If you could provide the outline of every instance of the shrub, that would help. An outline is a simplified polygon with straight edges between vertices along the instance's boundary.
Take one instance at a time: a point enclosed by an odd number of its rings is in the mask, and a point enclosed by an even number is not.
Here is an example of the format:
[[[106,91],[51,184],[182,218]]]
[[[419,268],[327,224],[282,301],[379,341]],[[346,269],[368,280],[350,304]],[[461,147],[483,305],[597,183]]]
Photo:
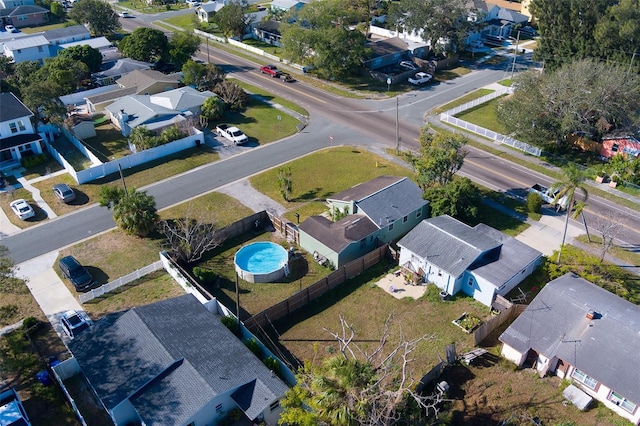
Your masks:
[[[236,318],[230,315],[228,315],[221,318],[221,321],[227,328],[235,333],[236,328],[237,324]]]
[[[250,351],[259,358],[263,357],[262,356],[262,349],[260,345],[256,339],[252,338],[244,341],[245,344]]]
[[[193,267],[193,275],[203,284],[207,284],[211,283],[215,280],[216,276],[214,271],[207,268],[199,267]]]
[[[21,163],[22,167],[27,168],[29,168],[37,166],[43,164],[47,162],[47,158],[46,154],[40,154],[38,155],[26,156],[21,159]]]
[[[22,327],[28,333],[30,333],[36,331],[39,327],[40,326],[40,322],[37,318],[33,317],[28,317],[24,319]]]
[[[279,376],[280,374],[280,364],[278,360],[271,356],[264,358],[263,361],[264,365],[270,370],[274,372]]]
[[[532,192],[528,194],[526,204],[527,212],[532,213],[540,213],[542,205],[542,198],[540,194]]]

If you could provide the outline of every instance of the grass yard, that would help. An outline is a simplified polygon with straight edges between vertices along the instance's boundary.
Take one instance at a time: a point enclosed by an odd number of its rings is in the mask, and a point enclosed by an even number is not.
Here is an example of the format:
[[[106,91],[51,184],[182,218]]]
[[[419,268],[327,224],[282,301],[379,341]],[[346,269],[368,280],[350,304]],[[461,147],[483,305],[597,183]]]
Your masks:
[[[250,141],[255,141],[262,145],[278,140],[296,133],[299,122],[297,119],[274,108],[265,102],[258,99],[252,98],[248,109],[241,113],[226,111],[220,122],[232,124],[238,127],[249,137]],[[218,123],[213,123],[208,126],[213,131]]]
[[[330,272],[328,268],[318,265],[308,253],[299,252],[300,256],[289,265],[291,274],[282,281],[269,283],[252,283],[239,279],[239,287],[241,312],[240,316],[243,320],[291,296],[297,292],[309,286]],[[278,234],[266,232],[257,234],[249,233],[225,242],[223,245],[206,254],[198,266],[213,270],[218,277],[216,283],[204,285],[206,289],[227,307],[235,312],[236,308],[235,284],[236,276],[234,262],[234,256],[241,246],[258,241],[271,241],[281,244],[287,248],[290,246]]]
[[[107,314],[133,308],[131,307],[142,306],[185,294],[184,289],[178,285],[170,275],[163,270],[159,270],[119,288],[100,297],[83,304],[83,308],[88,312],[93,319],[99,318]]]
[[[477,99],[494,92],[494,90],[488,89],[479,89],[453,101],[436,108],[432,111],[436,114],[440,113],[464,104],[473,100]]]
[[[290,202],[284,202],[278,184],[278,169],[270,170],[250,178],[251,185],[264,194],[280,202],[289,210],[294,210],[311,201],[319,200],[381,175],[411,176],[410,170],[390,161],[377,156],[371,152],[351,147],[341,147],[323,150],[288,163],[284,166],[290,166],[293,186],[292,198]],[[301,210],[300,222],[305,219]]]
[[[123,157],[127,155],[131,154],[127,142],[127,138],[123,136],[121,132],[114,127],[111,123],[107,122],[107,123],[95,127],[96,132],[96,136],[83,141],[87,145],[90,151],[98,157],[101,161],[106,162]]]
[[[42,320],[46,319],[40,308],[33,298],[25,282],[16,278],[8,278],[3,280],[0,290],[0,328],[16,323],[29,316],[35,316]]]
[[[65,169],[52,157],[47,155],[47,161],[40,165],[26,169],[22,174],[25,179],[29,180],[44,176]]]
[[[159,22],[164,22],[174,26],[180,27],[186,31],[192,32],[196,26],[197,20],[197,16],[194,10],[194,13],[163,19]]]
[[[102,185],[108,184],[121,186],[119,173],[115,173],[106,177],[85,184],[79,185],[68,175],[54,177],[32,184],[40,190],[43,198],[57,214],[62,214],[72,210],[76,210],[86,205],[97,202],[99,192]],[[152,162],[134,168],[122,170],[128,188],[134,187],[139,188],[161,180],[187,171],[200,166],[219,160],[219,156],[214,150],[204,146],[195,147],[170,156],[164,157]],[[69,183],[80,197],[77,202],[66,206],[54,199],[51,189],[54,183]]]
[[[0,206],[12,224],[17,226],[22,229],[25,229],[37,224],[41,223],[47,219],[46,212],[39,207],[33,200],[33,196],[30,192],[23,188],[16,182],[14,176],[9,176],[7,179],[10,185],[14,187],[20,186],[11,194],[9,192],[0,194]],[[34,217],[24,220],[20,220],[10,207],[10,203],[18,199],[24,199],[33,209],[35,213]]]
[[[131,0],[129,1],[118,1],[115,5],[121,7],[135,10],[141,13],[153,14],[163,12],[170,10],[175,10],[188,8],[187,4],[183,2],[175,3],[177,4],[161,5],[159,4],[150,6],[145,0]]]
[[[260,87],[235,79],[232,80],[242,87],[246,91],[252,94],[258,95],[267,101],[281,105],[304,116],[308,117],[309,115],[308,111],[299,105],[280,97],[274,95],[268,91]]]
[[[456,117],[466,121],[494,131],[506,135],[507,131],[503,124],[496,118],[496,108],[502,97],[501,96],[476,107],[464,111],[456,115]]]

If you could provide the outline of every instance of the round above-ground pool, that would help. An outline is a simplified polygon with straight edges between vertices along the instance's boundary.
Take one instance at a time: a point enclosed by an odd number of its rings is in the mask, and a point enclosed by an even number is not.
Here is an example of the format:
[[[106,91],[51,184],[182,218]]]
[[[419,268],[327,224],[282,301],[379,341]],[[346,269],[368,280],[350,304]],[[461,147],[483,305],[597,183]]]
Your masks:
[[[240,278],[246,281],[254,283],[265,283],[277,281],[283,277],[288,271],[288,252],[280,245],[270,242],[257,242],[244,246],[236,252],[234,261],[236,270]]]

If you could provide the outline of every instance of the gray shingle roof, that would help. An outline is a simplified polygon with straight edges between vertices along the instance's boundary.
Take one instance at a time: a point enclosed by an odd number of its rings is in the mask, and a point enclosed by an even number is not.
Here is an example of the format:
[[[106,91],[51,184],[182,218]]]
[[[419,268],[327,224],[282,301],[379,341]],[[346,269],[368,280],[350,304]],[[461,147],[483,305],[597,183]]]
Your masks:
[[[299,225],[300,230],[308,234],[335,252],[339,253],[350,244],[354,242],[359,241],[377,230],[377,226],[371,222],[368,218],[361,215],[349,215],[336,222],[333,222],[322,216],[312,216],[306,219],[303,223]]]
[[[473,228],[447,215],[444,215],[424,220],[398,242],[399,246],[404,247],[453,276],[458,277],[473,264],[483,252],[499,248],[502,243],[484,232],[484,228]]]
[[[574,366],[636,404],[640,405],[640,371],[637,367],[640,363],[640,307],[629,302],[583,279],[572,273],[568,273],[548,283],[525,310],[499,338],[504,343],[523,353],[531,348],[539,353],[549,357],[555,356]],[[592,321],[585,316],[591,309],[598,314]]]
[[[380,228],[384,227],[428,204],[428,201],[424,200],[422,196],[422,190],[408,178],[404,178],[360,200],[357,204],[357,213],[365,214]]]
[[[168,84],[179,84],[179,76],[176,74],[166,75],[159,71],[148,69],[143,69],[141,70],[135,70],[128,73],[115,82],[123,87],[137,87],[141,91],[145,88],[150,86],[155,83],[160,82],[164,82]]]
[[[35,5],[23,5],[12,8],[4,9],[0,9],[0,17],[16,17],[31,14],[46,14],[50,11],[48,9]]]
[[[152,122],[165,120],[170,118],[179,114],[179,112],[152,103],[149,95],[129,95],[121,98],[104,109],[115,115],[122,110],[129,116],[129,121],[126,123],[132,128]]]
[[[358,202],[367,197],[405,178],[397,176],[380,176],[366,182],[361,183],[327,198],[328,201],[334,200],[346,202],[350,202],[353,201]]]
[[[220,322],[219,316],[209,311],[190,294],[109,315],[96,322],[92,328],[69,343],[69,348],[105,406],[110,410],[128,397],[146,424],[182,424],[216,396],[241,388],[257,379],[262,384],[254,387],[250,402],[245,408],[246,412],[259,413],[284,394],[287,387]]]
[[[45,38],[51,42],[55,41],[62,38],[67,38],[77,36],[81,36],[85,38],[89,38],[90,34],[89,30],[83,25],[75,25],[73,26],[65,27],[44,31],[42,34]]]
[[[32,116],[33,114],[12,92],[2,92],[0,95],[0,122],[5,122],[19,118]]]

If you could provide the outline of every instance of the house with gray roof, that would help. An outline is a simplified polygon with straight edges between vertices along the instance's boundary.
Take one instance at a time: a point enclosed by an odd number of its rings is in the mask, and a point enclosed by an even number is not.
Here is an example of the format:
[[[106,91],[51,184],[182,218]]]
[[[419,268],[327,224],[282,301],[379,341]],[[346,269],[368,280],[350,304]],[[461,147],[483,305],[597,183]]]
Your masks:
[[[153,95],[130,95],[122,97],[104,109],[112,123],[120,130],[124,136],[129,136],[132,130],[139,126],[144,126],[149,130],[159,133],[163,130],[186,120],[188,116],[200,113],[201,107],[206,99],[216,95],[209,91],[200,92],[190,87],[183,87]]]
[[[405,273],[418,276],[423,283],[433,283],[449,295],[454,295],[461,291],[490,307],[500,309],[500,305],[494,304],[497,295],[504,296],[535,270],[542,260],[542,253],[507,235],[484,224],[479,224],[474,227],[469,226],[447,215],[444,215],[424,220],[399,241],[400,253],[399,262]]]
[[[71,26],[53,29],[41,33],[49,41],[51,45],[58,45],[85,40],[89,40],[91,37],[89,30],[83,25],[75,25]]]
[[[637,367],[640,362],[640,307],[572,273],[568,273],[545,285],[524,311],[498,339],[503,343],[502,355],[518,365],[535,368],[540,375],[553,374],[570,381],[582,391],[634,424],[640,425],[640,371]]]
[[[360,184],[327,198],[327,202],[331,216],[342,218],[334,222],[323,216],[312,216],[299,225],[300,246],[314,255],[316,259],[329,260],[333,266],[339,267],[369,252],[381,244],[395,241],[408,232],[429,213],[428,201],[424,200],[420,188],[406,177],[390,176],[381,176]]]
[[[227,0],[217,0],[215,1],[209,1],[198,6],[195,10],[199,20],[202,22],[210,22],[213,18],[213,16],[227,4]]]
[[[282,410],[279,403],[288,387],[253,354],[221,321],[221,317],[212,306],[201,304],[191,293],[125,311],[109,314],[94,323],[92,327],[68,343],[74,364],[86,379],[91,389],[116,425],[140,424],[153,425],[217,425],[231,410],[238,409],[242,411],[247,422],[264,422],[268,425],[275,425]]]
[[[18,28],[40,25],[41,24],[49,21],[49,10],[43,7],[36,5],[29,1],[25,1],[24,3],[15,7],[5,8],[0,9],[0,21],[3,26],[12,25]]]
[[[20,160],[25,156],[43,153],[41,144],[42,138],[34,130],[31,120],[33,114],[12,92],[2,92],[0,95],[0,170],[6,170],[20,166]]]
[[[15,63],[18,63],[26,61],[38,61],[43,62],[44,59],[51,56],[50,47],[50,42],[42,35],[33,35],[31,36],[25,36],[8,39],[3,39],[0,43],[4,55],[9,58]]]

